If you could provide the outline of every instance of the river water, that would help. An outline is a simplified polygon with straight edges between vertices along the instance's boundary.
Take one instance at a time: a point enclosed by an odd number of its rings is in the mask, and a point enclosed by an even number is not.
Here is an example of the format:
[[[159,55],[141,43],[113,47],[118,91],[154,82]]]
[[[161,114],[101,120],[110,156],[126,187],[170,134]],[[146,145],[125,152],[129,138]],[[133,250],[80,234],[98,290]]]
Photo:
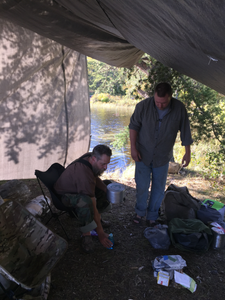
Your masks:
[[[130,117],[133,112],[134,108],[126,107],[109,107],[91,106],[91,137],[90,152],[98,144],[104,144],[108,146],[112,149],[112,155],[110,163],[107,170],[108,172],[112,172],[118,169],[121,171],[125,169],[132,161],[130,154],[130,143],[124,149],[118,150],[114,149],[111,144],[115,139],[115,134],[119,133],[124,127],[129,125]]]

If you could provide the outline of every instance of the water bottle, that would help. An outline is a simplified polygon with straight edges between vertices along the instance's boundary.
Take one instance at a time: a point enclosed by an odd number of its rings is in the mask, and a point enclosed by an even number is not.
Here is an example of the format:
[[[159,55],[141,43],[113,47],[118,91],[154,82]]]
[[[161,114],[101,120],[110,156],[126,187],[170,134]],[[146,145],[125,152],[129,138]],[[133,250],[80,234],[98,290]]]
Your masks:
[[[114,240],[113,235],[111,232],[108,237],[108,239],[112,242],[112,246],[109,248],[106,249],[113,249],[114,244]]]

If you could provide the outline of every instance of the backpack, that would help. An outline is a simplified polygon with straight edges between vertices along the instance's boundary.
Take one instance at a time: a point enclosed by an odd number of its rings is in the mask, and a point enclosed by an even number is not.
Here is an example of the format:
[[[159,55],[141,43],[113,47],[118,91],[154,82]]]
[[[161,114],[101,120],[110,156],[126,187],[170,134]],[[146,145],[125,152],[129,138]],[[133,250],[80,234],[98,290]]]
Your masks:
[[[223,223],[225,211],[225,205],[222,203],[215,200],[207,199],[205,199],[202,203],[202,204],[199,211],[197,213],[197,218],[199,219],[206,224],[213,221],[218,223],[221,224]]]
[[[168,222],[174,218],[187,219],[194,219],[197,217],[196,214],[199,209],[200,209],[201,205],[201,201],[191,196],[187,188],[188,187],[179,187],[173,184],[170,184],[165,192],[164,198],[162,202],[161,210],[165,215],[165,217]]]
[[[203,252],[208,250],[212,241],[213,237],[211,229],[207,226],[200,220],[196,219],[185,219],[173,218],[169,223],[169,233],[171,241],[174,247],[178,248],[178,249],[186,251]]]

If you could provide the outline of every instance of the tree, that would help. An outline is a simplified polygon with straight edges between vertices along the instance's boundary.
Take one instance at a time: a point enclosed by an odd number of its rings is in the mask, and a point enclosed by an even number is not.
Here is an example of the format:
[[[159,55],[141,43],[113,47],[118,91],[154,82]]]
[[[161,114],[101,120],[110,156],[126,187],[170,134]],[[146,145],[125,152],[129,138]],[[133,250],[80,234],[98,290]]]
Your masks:
[[[171,68],[167,67],[147,54],[145,54],[133,68],[127,70],[127,77],[126,84],[128,87],[127,93],[134,94],[136,99],[142,99],[145,97],[151,96],[154,94],[154,90],[156,83],[165,81],[170,83],[173,87],[176,86],[176,90],[180,86],[181,82],[183,82],[182,78],[182,74]],[[133,80],[133,85],[130,85],[130,80]],[[134,83],[134,77],[136,81]]]
[[[95,60],[91,58],[88,58],[88,74],[89,86],[90,94],[99,93],[107,93],[111,95],[125,95],[124,85],[125,81],[125,76],[124,69],[122,68],[118,68],[111,66],[99,61]]]
[[[211,164],[213,162],[219,165],[225,158],[225,115],[224,111],[225,105],[225,96],[222,95],[200,83],[180,73],[175,70],[164,65],[150,56],[145,54],[133,68],[129,69],[119,68],[113,67],[101,62],[88,58],[88,65],[89,87],[91,93],[108,93],[111,95],[126,95],[130,97],[134,97],[141,100],[154,94],[154,90],[156,83],[165,81],[170,83],[174,91],[173,95],[184,103],[188,112],[194,140],[197,143],[202,140],[206,142],[213,139],[218,146],[219,150],[211,151],[208,155],[208,159]],[[128,129],[126,128],[116,137],[115,146],[118,147],[128,139]]]
[[[134,86],[133,91],[129,90],[130,94],[135,94],[136,98],[143,99],[143,97],[154,95],[154,88],[156,83],[165,81],[170,83],[173,88],[174,94],[172,95],[184,103],[188,112],[194,140],[197,143],[202,140],[208,142],[213,139],[218,146],[219,144],[219,150],[212,151],[207,154],[208,160],[210,164],[217,165],[221,170],[220,166],[225,159],[225,114],[224,110],[225,106],[225,96],[194,80],[162,64],[148,55],[144,55],[140,61],[131,69],[127,73],[127,79],[126,83],[128,87],[132,86],[128,83],[132,78],[136,77],[136,82]]]

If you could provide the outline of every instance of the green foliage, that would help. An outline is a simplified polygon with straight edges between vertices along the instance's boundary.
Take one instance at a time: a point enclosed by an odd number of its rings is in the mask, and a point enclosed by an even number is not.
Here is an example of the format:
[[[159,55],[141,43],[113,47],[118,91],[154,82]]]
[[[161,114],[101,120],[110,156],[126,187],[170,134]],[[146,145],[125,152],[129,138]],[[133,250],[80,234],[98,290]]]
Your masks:
[[[222,175],[224,172],[223,164],[222,163],[225,159],[225,115],[224,111],[225,101],[225,97],[221,95],[215,91],[199,83],[189,80],[189,87],[187,84],[185,87],[179,94],[179,99],[186,103],[186,106],[189,113],[193,136],[196,143],[203,141],[206,143],[210,143],[213,139],[214,143],[214,148],[210,149],[206,154],[206,163],[203,168],[206,170],[210,177],[214,178]]]
[[[115,140],[112,144],[113,147],[117,149],[121,149],[125,147],[128,143],[129,139],[129,129],[127,125],[126,127],[117,134],[115,136]]]
[[[125,69],[112,67],[92,59],[88,59],[89,88],[92,94],[97,93],[101,93],[92,101],[108,102],[112,102],[111,95],[126,95],[133,98],[141,100],[149,96],[153,95],[155,86],[159,82],[165,81],[170,83],[174,91],[173,95],[184,103],[188,112],[193,138],[196,145],[203,141],[205,144],[213,142],[214,146],[206,151],[202,157],[198,157],[197,153],[193,153],[193,160],[196,165],[201,165],[203,171],[212,177],[220,176],[224,176],[225,171],[223,166],[225,158],[225,97],[206,86],[182,74],[171,68],[167,67],[151,57],[145,54],[139,62],[131,69]],[[115,136],[115,141],[112,145],[118,149],[124,148],[129,140],[129,131],[127,127]],[[183,154],[180,152],[179,161]]]
[[[206,86],[172,69],[165,66],[149,56],[145,56],[141,59],[144,60],[144,64],[141,62],[138,63],[136,68],[143,68],[143,80],[141,76],[136,85],[137,98],[142,98],[142,95],[146,93],[153,96],[155,84],[164,81],[169,82],[173,88],[174,94],[173,96],[176,97],[184,103],[187,109],[191,126],[193,138],[196,144],[203,140],[207,144],[212,140],[214,140],[215,149],[210,149],[209,152],[205,153],[204,164],[204,170],[207,170],[210,177],[223,176],[224,174],[224,166],[221,164],[225,159],[225,97]],[[128,77],[131,78],[135,72],[135,67],[130,72]],[[148,70],[148,76],[146,79],[146,70]]]
[[[131,95],[135,95],[135,99],[142,99],[145,97],[154,95],[154,89],[156,84],[160,82],[169,82],[173,86],[179,87],[180,83],[180,78],[181,74],[175,70],[167,67],[147,54],[145,54],[137,64],[132,68],[127,71],[127,78],[126,82],[127,86],[127,90],[126,93]],[[131,80],[132,84],[129,84]]]
[[[194,171],[201,173],[204,177],[216,179],[214,178],[222,178],[225,176],[224,161],[224,157],[219,151],[219,147],[220,149],[219,142],[214,139],[212,139],[207,142],[203,140],[198,142],[191,145],[191,161],[188,168]],[[181,145],[180,141],[178,137],[174,146],[174,158],[176,162],[181,163],[185,150]]]
[[[207,162],[208,162],[204,167],[203,172],[204,170],[205,175],[210,178],[215,178],[222,177],[225,175],[224,164],[224,157],[222,153],[220,152],[215,152],[213,151],[206,154]]]
[[[120,107],[120,106],[128,108],[129,107],[130,107],[134,108],[135,106],[139,101],[135,101],[135,100],[120,96],[114,96],[107,94],[102,93],[102,94],[94,94],[90,99],[90,104],[99,105],[103,105],[101,104],[107,103],[108,107],[110,105]],[[102,95],[104,95],[105,98],[108,98],[107,102],[102,102]]]
[[[93,102],[98,102],[98,101],[103,103],[107,103],[110,102],[110,96],[109,94],[101,93],[102,94],[97,94],[93,95],[91,99],[92,99]]]
[[[89,86],[90,94],[92,95],[96,93],[107,93],[111,95],[125,95],[125,92],[123,87],[124,85],[124,69],[122,68],[118,68],[111,66],[99,61],[90,58],[87,59],[88,70],[88,74]]]

